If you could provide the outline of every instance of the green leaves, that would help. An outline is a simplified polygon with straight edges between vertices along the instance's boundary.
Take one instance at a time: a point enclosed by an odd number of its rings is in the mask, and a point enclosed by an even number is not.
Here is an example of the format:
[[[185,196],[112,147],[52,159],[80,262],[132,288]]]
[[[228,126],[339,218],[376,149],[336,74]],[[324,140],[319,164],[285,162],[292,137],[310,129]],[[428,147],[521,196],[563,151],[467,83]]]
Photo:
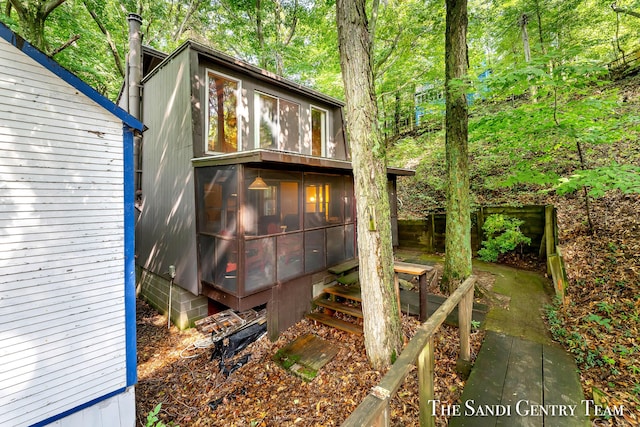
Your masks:
[[[560,183],[556,187],[557,193],[561,195],[572,193],[586,186],[590,197],[602,197],[607,191],[614,190],[619,190],[626,194],[640,194],[640,167],[632,165],[612,163],[610,166],[600,167],[587,170],[579,170],[570,176],[565,178],[560,179]]]
[[[166,427],[166,426],[163,422],[159,420],[158,414],[161,409],[163,403],[159,403],[147,416],[146,423],[146,427]]]
[[[531,239],[523,234],[519,227],[525,222],[516,218],[500,214],[495,214],[488,216],[483,226],[483,229],[487,238],[482,244],[483,248],[478,251],[479,258],[485,261],[494,262],[498,260],[498,255],[510,252],[523,245],[530,245]]]

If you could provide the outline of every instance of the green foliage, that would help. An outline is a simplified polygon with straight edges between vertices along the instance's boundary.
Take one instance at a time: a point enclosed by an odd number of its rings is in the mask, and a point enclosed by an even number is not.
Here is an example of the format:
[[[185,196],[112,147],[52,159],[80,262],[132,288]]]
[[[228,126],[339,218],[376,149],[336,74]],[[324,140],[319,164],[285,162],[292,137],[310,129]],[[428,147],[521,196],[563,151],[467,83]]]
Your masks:
[[[531,239],[523,234],[519,227],[525,222],[516,218],[510,217],[500,214],[495,214],[487,217],[483,227],[487,239],[482,242],[483,247],[478,252],[479,258],[485,261],[493,262],[497,261],[499,255],[515,250],[519,246],[531,244]]]
[[[640,193],[640,167],[634,165],[613,163],[609,166],[602,167],[586,170],[577,170],[569,178],[560,178],[560,183],[555,187],[558,194],[562,195],[575,192],[585,187],[589,189],[588,194],[592,197],[602,197],[607,191],[614,190],[619,190],[623,193],[628,194],[636,194]]]
[[[147,416],[146,425],[146,427],[166,427],[166,424],[159,420],[158,414],[160,411],[163,403],[159,403]]]

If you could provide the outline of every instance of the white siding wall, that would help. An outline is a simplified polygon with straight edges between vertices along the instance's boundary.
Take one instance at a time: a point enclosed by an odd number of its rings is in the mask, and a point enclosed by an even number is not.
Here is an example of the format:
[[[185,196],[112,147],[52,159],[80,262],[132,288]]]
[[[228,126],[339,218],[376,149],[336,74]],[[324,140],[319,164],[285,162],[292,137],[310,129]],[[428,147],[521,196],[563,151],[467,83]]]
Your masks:
[[[29,425],[53,417],[126,386],[124,288],[123,139],[122,122],[62,80],[5,41],[0,41],[0,424],[15,426]]]

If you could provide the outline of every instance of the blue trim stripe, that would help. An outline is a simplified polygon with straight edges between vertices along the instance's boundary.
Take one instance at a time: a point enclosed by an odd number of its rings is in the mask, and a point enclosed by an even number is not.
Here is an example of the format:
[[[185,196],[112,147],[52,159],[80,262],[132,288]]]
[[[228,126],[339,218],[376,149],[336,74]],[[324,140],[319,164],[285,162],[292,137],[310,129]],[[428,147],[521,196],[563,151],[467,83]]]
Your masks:
[[[87,408],[92,406],[98,403],[125,392],[128,388],[122,388],[117,390],[100,397],[92,400],[76,407],[39,422],[30,426],[31,427],[39,427],[47,425],[68,416]]]
[[[125,320],[126,342],[126,360],[127,386],[133,386],[137,381],[136,327],[135,260],[135,194],[134,181],[135,177],[134,160],[134,135],[131,129],[124,125],[123,130],[124,156],[124,247],[125,266],[124,270],[125,278]]]
[[[0,37],[1,37],[31,58],[91,99],[121,120],[129,126],[137,130],[141,131],[145,128],[142,123],[127,112],[102,95],[75,75],[63,67],[54,60],[11,31],[6,25],[0,22]]]

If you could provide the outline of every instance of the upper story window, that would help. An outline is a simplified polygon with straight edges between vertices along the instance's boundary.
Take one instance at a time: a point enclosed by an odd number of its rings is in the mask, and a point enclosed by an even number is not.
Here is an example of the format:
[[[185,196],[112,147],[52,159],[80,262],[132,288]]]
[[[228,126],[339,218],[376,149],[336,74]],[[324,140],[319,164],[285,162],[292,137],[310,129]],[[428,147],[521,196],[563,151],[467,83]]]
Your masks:
[[[315,107],[311,107],[312,135],[312,156],[326,156],[327,127],[327,114],[326,110],[320,109]]]
[[[256,92],[255,96],[256,122],[255,126],[256,142],[256,148],[265,148],[281,150],[282,151],[301,152],[300,137],[300,105],[296,103],[262,93]]]
[[[208,100],[207,117],[207,140],[205,150],[209,153],[215,152],[222,153],[234,152],[238,151],[239,143],[239,133],[238,104],[240,89],[240,81],[223,75],[209,71],[207,73]]]

